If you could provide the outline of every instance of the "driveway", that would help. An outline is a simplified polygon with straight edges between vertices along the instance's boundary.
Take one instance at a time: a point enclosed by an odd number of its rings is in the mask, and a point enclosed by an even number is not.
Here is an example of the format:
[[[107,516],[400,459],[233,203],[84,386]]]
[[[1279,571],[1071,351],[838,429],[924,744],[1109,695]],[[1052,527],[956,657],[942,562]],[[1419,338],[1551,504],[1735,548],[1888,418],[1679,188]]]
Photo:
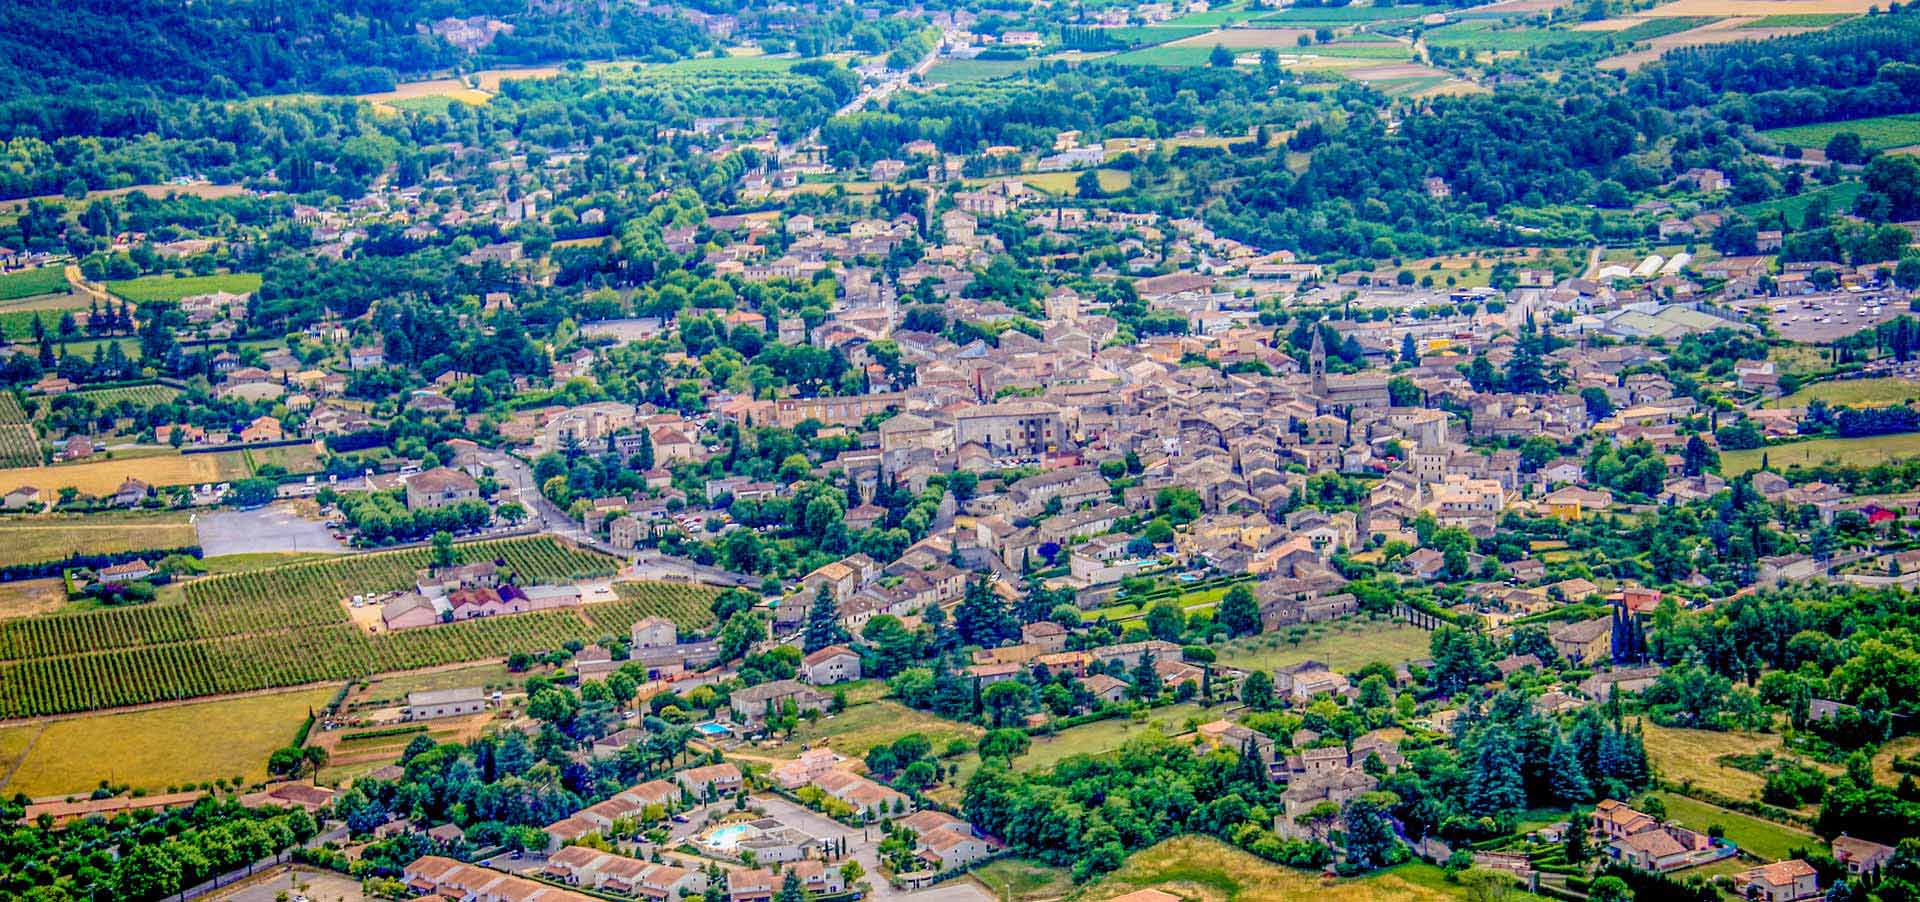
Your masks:
[[[249,510],[200,513],[195,519],[200,544],[206,557],[261,552],[340,552],[346,550],[323,524],[301,517],[287,504],[276,502],[265,507]]]

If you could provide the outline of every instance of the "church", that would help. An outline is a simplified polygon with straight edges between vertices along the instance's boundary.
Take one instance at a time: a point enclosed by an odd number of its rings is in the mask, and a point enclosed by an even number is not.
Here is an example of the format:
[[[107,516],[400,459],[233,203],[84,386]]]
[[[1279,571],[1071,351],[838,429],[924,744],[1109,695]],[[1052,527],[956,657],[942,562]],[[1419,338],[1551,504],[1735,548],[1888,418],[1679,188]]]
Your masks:
[[[1326,371],[1326,353],[1321,329],[1314,328],[1310,355],[1311,396],[1320,412],[1343,411],[1353,409],[1388,408],[1391,404],[1387,375],[1370,372],[1348,375],[1329,376]]]

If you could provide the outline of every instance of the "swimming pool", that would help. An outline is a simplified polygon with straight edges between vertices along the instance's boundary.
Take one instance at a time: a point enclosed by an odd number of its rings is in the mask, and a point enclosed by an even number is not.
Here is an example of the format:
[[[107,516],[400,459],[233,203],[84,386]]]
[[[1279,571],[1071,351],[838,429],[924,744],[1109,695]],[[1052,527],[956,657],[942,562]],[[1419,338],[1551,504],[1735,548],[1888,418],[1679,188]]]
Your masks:
[[[758,832],[755,828],[747,824],[732,824],[716,828],[708,832],[702,840],[702,844],[711,850],[723,852],[730,852],[737,848],[740,841]]]
[[[695,725],[694,729],[704,735],[709,736],[717,736],[726,735],[730,732],[728,728],[716,722],[709,721]]]

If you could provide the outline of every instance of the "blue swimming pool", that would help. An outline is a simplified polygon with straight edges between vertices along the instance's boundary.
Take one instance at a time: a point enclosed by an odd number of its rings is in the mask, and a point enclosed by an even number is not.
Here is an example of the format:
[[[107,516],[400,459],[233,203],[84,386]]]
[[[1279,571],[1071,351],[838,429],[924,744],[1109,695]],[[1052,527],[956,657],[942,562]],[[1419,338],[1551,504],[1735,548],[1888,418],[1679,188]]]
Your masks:
[[[714,851],[731,852],[736,848],[741,840],[759,831],[747,824],[733,824],[717,828],[707,833],[701,843]]]
[[[730,732],[728,728],[716,722],[709,721],[695,725],[694,729],[703,734],[709,736],[715,736],[726,735]]]

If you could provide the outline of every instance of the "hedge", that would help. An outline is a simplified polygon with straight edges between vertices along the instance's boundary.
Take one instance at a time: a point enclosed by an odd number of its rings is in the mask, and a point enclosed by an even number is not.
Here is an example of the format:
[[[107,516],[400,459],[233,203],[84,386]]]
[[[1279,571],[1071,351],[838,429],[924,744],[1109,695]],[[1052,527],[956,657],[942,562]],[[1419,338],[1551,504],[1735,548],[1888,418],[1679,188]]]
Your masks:
[[[61,560],[16,565],[0,568],[0,582],[47,578],[62,575],[65,571],[76,568],[97,569],[134,560],[145,560],[153,564],[170,555],[182,554],[197,558],[204,557],[201,546],[194,545],[165,549],[143,549],[103,554],[77,554]]]

